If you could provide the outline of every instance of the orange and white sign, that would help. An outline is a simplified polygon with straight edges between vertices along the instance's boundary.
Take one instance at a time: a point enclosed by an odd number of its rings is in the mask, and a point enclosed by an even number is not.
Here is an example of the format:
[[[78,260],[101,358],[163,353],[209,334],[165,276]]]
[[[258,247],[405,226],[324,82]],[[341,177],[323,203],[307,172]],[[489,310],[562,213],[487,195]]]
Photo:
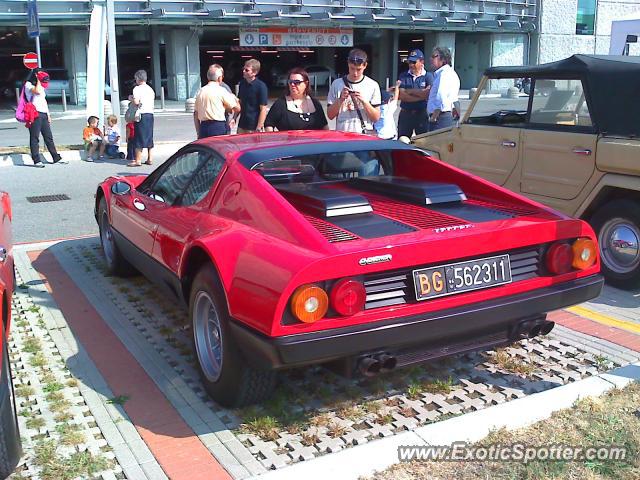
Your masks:
[[[353,29],[327,28],[317,28],[311,27],[307,28],[285,27],[270,27],[268,28],[244,28],[239,30],[240,46],[251,47],[264,47],[271,46],[294,47],[353,47]]]

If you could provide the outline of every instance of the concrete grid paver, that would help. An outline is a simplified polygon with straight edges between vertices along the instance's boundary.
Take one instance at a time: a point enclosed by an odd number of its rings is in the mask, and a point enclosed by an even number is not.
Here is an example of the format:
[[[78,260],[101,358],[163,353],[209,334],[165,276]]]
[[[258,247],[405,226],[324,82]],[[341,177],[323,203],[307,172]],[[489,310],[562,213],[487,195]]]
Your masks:
[[[391,423],[386,425],[368,421],[361,422],[367,430],[356,430],[352,428],[357,423],[336,417],[336,423],[346,425],[346,432],[337,438],[324,437],[314,446],[305,446],[295,434],[283,442],[256,442],[248,449],[247,442],[238,440],[247,437],[230,430],[238,425],[237,415],[212,404],[201,387],[192,365],[188,364],[151,324],[139,329],[140,324],[145,321],[148,307],[132,306],[131,302],[121,300],[115,287],[109,300],[104,297],[105,280],[95,259],[89,268],[80,253],[94,255],[97,249],[95,239],[79,240],[76,253],[59,245],[52,249],[69,275],[80,285],[82,290],[132,353],[207,448],[235,478],[243,478],[317,457],[322,452],[336,452],[351,446],[368,443],[372,439],[397,435],[399,431],[420,429],[424,423],[438,420],[440,416],[479,411],[489,405],[496,405],[597,373],[595,366],[582,363],[597,355],[603,355],[611,365],[622,365],[638,359],[637,353],[610,343],[557,326],[551,337],[538,342],[529,342],[509,350],[509,355],[536,363],[541,370],[536,371],[531,380],[507,375],[494,365],[483,365],[483,370],[473,369],[468,377],[461,376],[458,365],[445,370],[454,374],[459,382],[458,387],[447,395],[433,395],[423,394],[420,402],[405,398],[402,407],[407,411],[403,414],[393,411]],[[459,362],[479,362],[478,354],[462,356]],[[165,316],[164,310],[151,308],[153,316]],[[119,316],[112,311],[114,304],[118,304],[124,314]],[[435,410],[424,408],[425,400],[436,406]],[[64,334],[74,336],[67,327]],[[106,383],[102,380],[101,390],[107,388]],[[168,317],[165,326],[173,326]],[[62,320],[60,333],[65,330]],[[116,409],[115,415],[124,413]],[[179,331],[176,338],[182,338]],[[139,458],[137,465],[144,459]]]

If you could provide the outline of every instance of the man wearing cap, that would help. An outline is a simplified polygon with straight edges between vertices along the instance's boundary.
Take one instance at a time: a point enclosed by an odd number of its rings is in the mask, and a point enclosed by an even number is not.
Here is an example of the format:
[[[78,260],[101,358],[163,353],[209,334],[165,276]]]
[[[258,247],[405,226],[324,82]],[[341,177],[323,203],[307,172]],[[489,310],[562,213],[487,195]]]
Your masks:
[[[29,128],[30,136],[30,151],[35,167],[45,167],[44,163],[41,161],[39,153],[39,136],[42,134],[45,144],[53,160],[53,163],[67,163],[56,150],[50,126],[51,119],[49,116],[49,111],[46,99],[46,88],[48,88],[50,78],[47,72],[40,70],[35,73],[36,81],[34,86],[29,80],[25,84],[24,90],[27,101],[32,103],[38,114]]]
[[[400,83],[400,93],[401,109],[398,121],[398,137],[404,136],[410,137],[414,134],[420,134],[428,131],[427,101],[433,81],[433,73],[425,71],[424,64],[424,53],[418,49],[411,50],[408,58],[409,70],[401,74],[399,78]]]

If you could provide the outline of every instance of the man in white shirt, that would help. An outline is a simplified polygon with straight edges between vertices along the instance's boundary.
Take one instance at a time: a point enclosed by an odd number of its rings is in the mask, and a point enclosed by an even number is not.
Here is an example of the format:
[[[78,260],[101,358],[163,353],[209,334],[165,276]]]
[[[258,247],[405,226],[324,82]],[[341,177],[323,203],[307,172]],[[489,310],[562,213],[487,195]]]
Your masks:
[[[348,55],[348,66],[349,72],[347,76],[334,80],[331,84],[327,98],[327,115],[329,119],[336,119],[336,131],[342,131],[374,134],[373,125],[380,117],[380,111],[381,97],[379,85],[372,79],[364,75],[368,58],[366,52],[360,49],[352,49]]]
[[[454,121],[452,112],[455,108],[454,104],[458,101],[458,97],[460,86],[460,81],[458,76],[450,64],[452,59],[450,50],[445,47],[435,47],[430,58],[431,65],[434,70],[434,80],[429,97],[427,107],[429,118],[429,131],[445,128],[452,126]]]
[[[228,133],[226,112],[240,113],[240,106],[238,100],[233,94],[222,86],[222,82],[224,71],[221,66],[215,64],[210,66],[207,72],[208,84],[200,89],[196,97],[194,113],[194,122],[198,138],[204,138],[212,136],[224,135]]]

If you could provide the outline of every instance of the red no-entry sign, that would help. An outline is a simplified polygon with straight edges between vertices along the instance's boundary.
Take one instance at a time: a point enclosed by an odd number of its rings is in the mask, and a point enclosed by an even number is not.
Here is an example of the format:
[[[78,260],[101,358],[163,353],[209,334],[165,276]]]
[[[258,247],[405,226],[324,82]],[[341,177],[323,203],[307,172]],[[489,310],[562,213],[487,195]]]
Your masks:
[[[23,58],[23,63],[25,67],[29,69],[33,69],[38,67],[38,58],[37,54],[33,52],[28,52],[30,53],[25,54]]]

